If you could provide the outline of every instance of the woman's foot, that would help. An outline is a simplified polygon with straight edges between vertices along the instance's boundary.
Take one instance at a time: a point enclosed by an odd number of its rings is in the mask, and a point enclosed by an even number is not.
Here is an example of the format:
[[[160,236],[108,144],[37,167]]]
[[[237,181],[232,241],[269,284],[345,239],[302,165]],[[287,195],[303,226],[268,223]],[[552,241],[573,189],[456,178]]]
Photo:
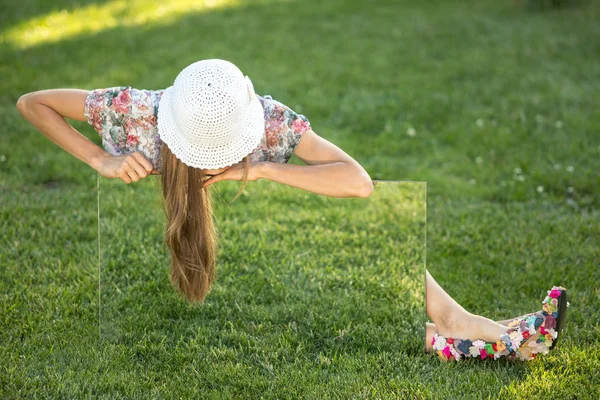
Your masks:
[[[459,313],[449,318],[445,318],[437,324],[438,333],[433,333],[431,323],[427,327],[428,341],[431,336],[430,345],[440,358],[446,360],[453,358],[459,360],[464,357],[490,358],[497,359],[505,356],[511,359],[519,359],[523,361],[534,359],[537,354],[545,354],[554,347],[564,323],[568,306],[566,290],[558,286],[554,286],[543,301],[543,307],[541,311],[524,316],[509,322],[507,327],[483,317],[465,313]]]
[[[536,312],[530,312],[532,313],[525,314],[520,316],[505,320],[497,321],[496,322],[503,325],[508,327],[510,323],[514,321],[514,320],[518,320],[524,318],[525,318],[535,313]]]
[[[426,323],[426,341],[425,350],[428,352],[433,352],[433,346],[431,345],[432,339],[434,334],[439,333],[436,325],[432,323]],[[525,318],[535,313],[536,312],[533,312],[505,320],[495,321],[495,322],[508,328],[509,324],[516,320],[521,320],[519,319]]]
[[[488,318],[462,311],[455,313],[440,321],[437,325],[437,333],[442,336],[449,337],[456,337],[473,340],[482,340],[490,342],[496,341],[501,335],[507,332],[507,326],[498,323]]]

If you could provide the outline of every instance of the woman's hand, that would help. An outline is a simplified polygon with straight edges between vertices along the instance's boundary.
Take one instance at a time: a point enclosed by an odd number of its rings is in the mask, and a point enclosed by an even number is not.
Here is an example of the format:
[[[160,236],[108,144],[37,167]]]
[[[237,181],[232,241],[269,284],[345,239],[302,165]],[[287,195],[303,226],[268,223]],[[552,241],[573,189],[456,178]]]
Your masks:
[[[135,152],[130,154],[118,156],[114,156],[110,155],[103,158],[99,161],[96,169],[100,175],[109,178],[120,178],[126,183],[136,182],[150,175],[156,175],[160,173],[153,169],[153,165],[145,156],[138,152]]]
[[[214,183],[225,180],[242,180],[245,166],[245,162],[243,161],[236,164],[221,169],[222,172],[215,174],[214,173],[208,174],[212,171],[207,169],[207,176],[213,175],[210,178],[204,181],[203,188],[207,187]],[[263,177],[262,174],[263,162],[249,164],[247,179],[249,181],[254,181]],[[220,171],[218,170],[211,170],[214,171]]]

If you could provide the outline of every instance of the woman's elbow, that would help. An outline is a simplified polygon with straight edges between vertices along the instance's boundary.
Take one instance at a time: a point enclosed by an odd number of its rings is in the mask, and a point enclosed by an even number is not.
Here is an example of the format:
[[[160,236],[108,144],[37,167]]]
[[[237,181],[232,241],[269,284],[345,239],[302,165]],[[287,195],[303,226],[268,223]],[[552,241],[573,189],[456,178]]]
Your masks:
[[[369,175],[360,165],[358,171],[355,170],[353,173],[357,175],[355,179],[356,184],[352,185],[355,187],[354,192],[354,196],[361,198],[366,198],[370,197],[374,189],[374,184]]]
[[[33,93],[28,93],[23,95],[17,100],[16,107],[19,112],[22,116],[25,116],[29,108],[31,100],[31,94]]]
[[[367,198],[370,197],[374,189],[374,186],[370,178],[367,182],[362,185],[357,194],[357,197],[363,198]]]

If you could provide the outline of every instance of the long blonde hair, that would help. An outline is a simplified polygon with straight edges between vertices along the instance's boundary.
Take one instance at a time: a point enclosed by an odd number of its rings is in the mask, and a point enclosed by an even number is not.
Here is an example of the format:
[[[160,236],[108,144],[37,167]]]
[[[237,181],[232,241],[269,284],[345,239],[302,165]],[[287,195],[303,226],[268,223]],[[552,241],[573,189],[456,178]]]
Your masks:
[[[187,166],[172,153],[164,142],[161,148],[162,169],[160,176],[160,185],[162,189],[163,207],[166,217],[164,237],[164,243],[169,249],[171,257],[170,270],[170,281],[173,287],[190,302],[203,302],[216,278],[216,258],[218,247],[218,237],[213,218],[213,208],[210,187],[204,188],[202,186],[207,176],[202,169]],[[238,198],[246,186],[249,166],[248,155],[241,161],[245,163],[243,178],[243,185],[232,201]]]

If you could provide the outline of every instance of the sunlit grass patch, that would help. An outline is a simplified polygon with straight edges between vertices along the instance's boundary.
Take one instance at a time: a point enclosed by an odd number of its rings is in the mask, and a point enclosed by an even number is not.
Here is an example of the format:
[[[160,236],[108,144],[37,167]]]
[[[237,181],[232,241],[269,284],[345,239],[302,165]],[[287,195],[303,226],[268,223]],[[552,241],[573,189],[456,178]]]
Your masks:
[[[177,0],[173,1],[123,0],[114,0],[103,4],[93,4],[70,11],[66,9],[28,20],[10,29],[2,35],[5,42],[13,44],[17,47],[24,48],[45,43],[51,43],[82,34],[96,33],[110,28],[139,26],[150,23],[161,24],[168,24],[183,15],[195,12],[204,12],[219,8],[237,5],[241,0]]]

